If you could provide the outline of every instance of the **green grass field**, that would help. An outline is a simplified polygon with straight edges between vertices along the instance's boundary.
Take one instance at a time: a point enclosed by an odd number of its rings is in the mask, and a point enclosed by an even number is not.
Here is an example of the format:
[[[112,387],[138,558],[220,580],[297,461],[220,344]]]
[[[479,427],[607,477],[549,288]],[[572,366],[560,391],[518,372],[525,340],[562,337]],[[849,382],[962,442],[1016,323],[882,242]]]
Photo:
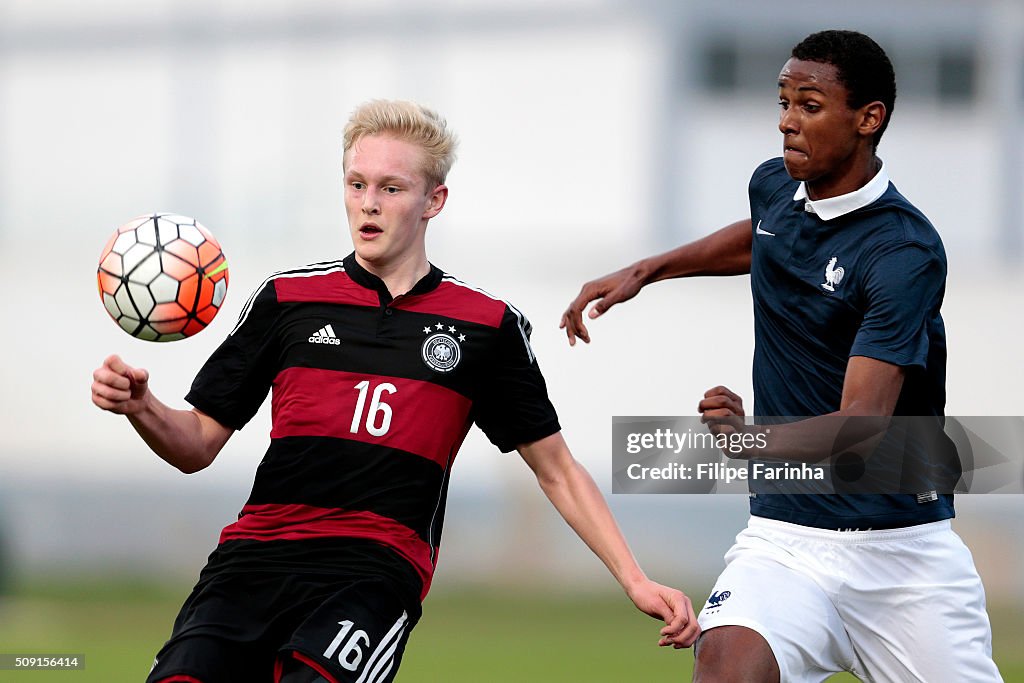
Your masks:
[[[402,683],[503,683],[689,681],[693,654],[656,647],[658,624],[633,609],[623,597],[611,595],[540,598],[527,590],[496,589],[492,591],[440,592],[428,597],[423,618],[412,637],[398,681]],[[0,653],[84,653],[87,667],[82,671],[28,672],[0,671],[0,681],[19,683],[101,683],[142,682],[189,586],[164,587],[122,581],[71,585],[23,585],[0,601]],[[1007,683],[1024,683],[1024,655],[1018,648],[1024,628],[1024,617],[1016,610],[993,614],[996,656]],[[851,676],[835,676],[832,683],[855,681]]]

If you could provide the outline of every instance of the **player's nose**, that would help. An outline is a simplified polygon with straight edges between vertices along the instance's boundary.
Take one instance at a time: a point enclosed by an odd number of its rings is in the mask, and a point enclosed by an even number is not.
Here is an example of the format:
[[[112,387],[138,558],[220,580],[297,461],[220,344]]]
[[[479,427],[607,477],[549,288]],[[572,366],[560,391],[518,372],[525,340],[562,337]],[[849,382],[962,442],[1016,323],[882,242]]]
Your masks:
[[[376,215],[380,213],[380,204],[378,200],[376,192],[371,189],[367,189],[363,196],[362,209],[363,213],[370,215]]]
[[[780,114],[779,130],[784,134],[795,134],[799,133],[799,123],[795,113],[792,107],[788,109],[782,110]]]

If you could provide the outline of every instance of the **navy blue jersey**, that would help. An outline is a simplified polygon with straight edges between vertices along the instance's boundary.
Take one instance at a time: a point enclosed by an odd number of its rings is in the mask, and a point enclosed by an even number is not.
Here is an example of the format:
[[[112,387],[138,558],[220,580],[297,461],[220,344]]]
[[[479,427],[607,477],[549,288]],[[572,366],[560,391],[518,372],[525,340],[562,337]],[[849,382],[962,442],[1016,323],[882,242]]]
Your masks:
[[[529,342],[530,325],[517,309],[434,268],[407,293],[392,299],[383,281],[361,267],[352,254],[345,259],[279,273],[266,280],[245,306],[237,326],[199,373],[186,400],[230,428],[241,429],[272,391],[272,441],[257,471],[252,492],[237,521],[225,528],[208,571],[279,568],[283,570],[351,571],[353,563],[372,575],[399,561],[395,575],[406,584],[412,567],[420,598],[426,593],[436,564],[451,466],[468,430],[475,422],[503,452],[558,432],[559,424]],[[375,547],[389,551],[368,560]]]
[[[755,170],[749,188],[753,237],[751,275],[755,330],[753,377],[755,415],[767,418],[819,416],[839,410],[848,359],[852,356],[870,357],[905,368],[905,378],[895,411],[896,416],[942,416],[945,402],[945,336],[940,310],[945,287],[946,259],[941,240],[929,220],[889,183],[880,185],[878,199],[825,221],[794,196],[801,184],[789,176],[781,159],[772,159]],[[934,495],[922,481],[920,491],[889,494],[773,495],[773,483],[760,481],[750,502],[753,515],[822,528],[874,528],[924,523],[953,517],[952,495]]]

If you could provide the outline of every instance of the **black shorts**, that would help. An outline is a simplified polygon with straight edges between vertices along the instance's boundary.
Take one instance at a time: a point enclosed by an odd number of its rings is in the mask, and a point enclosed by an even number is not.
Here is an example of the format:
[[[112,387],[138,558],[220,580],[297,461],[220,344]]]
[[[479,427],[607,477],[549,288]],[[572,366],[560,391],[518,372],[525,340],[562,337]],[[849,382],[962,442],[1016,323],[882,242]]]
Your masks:
[[[286,662],[300,661],[335,683],[386,683],[394,680],[410,633],[420,616],[420,604],[406,595],[392,578],[380,576],[357,578],[333,575],[265,571],[257,572],[227,572],[202,577],[178,615],[171,638],[160,651],[146,683],[156,683],[176,676],[199,683],[276,683]]]

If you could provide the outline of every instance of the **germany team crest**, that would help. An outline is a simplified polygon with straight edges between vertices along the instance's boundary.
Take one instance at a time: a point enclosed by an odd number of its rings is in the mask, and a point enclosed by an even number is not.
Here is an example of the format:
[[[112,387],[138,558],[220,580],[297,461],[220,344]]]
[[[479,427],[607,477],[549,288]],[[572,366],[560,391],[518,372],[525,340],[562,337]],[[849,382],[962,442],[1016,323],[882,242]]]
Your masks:
[[[425,340],[421,348],[421,356],[426,365],[435,371],[444,373],[452,371],[457,366],[461,359],[460,341],[465,341],[465,335],[459,334],[457,340],[455,336],[456,330],[453,326],[449,326],[446,332],[442,323],[437,323],[437,331],[431,328],[424,328],[424,332],[431,333]]]

